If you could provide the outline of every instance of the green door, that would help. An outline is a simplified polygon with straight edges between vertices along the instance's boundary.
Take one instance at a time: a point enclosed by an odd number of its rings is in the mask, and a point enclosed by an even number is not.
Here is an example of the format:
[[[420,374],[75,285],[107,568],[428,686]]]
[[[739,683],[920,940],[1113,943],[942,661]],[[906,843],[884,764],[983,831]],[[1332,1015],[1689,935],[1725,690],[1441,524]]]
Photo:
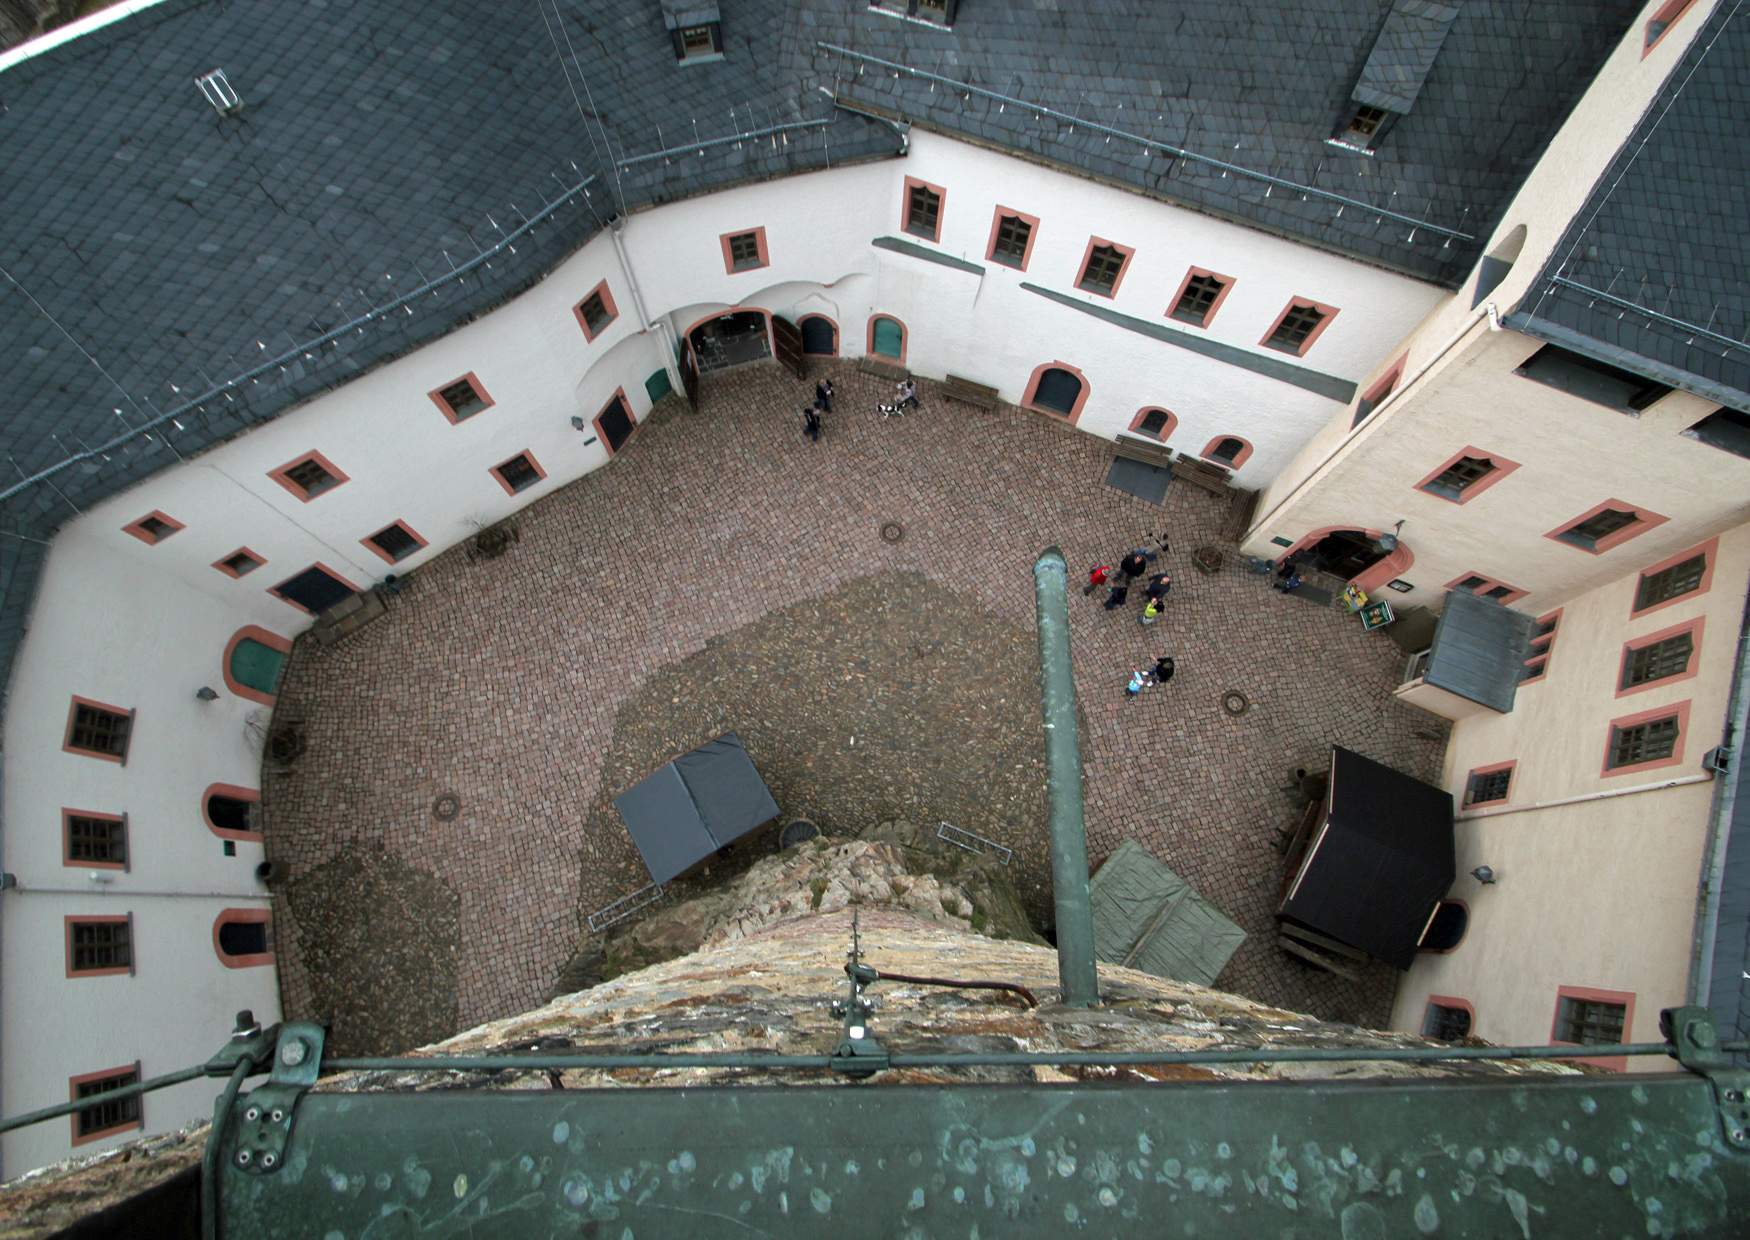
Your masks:
[[[234,681],[263,694],[272,695],[277,692],[277,686],[285,661],[285,654],[252,638],[244,638],[233,649],[230,662],[230,675]]]
[[[667,369],[658,369],[649,376],[645,382],[648,395],[653,405],[658,402],[672,391],[672,385]]]
[[[903,352],[903,330],[897,321],[887,317],[878,317],[874,322],[873,343],[874,352],[880,356],[895,359],[900,358]]]

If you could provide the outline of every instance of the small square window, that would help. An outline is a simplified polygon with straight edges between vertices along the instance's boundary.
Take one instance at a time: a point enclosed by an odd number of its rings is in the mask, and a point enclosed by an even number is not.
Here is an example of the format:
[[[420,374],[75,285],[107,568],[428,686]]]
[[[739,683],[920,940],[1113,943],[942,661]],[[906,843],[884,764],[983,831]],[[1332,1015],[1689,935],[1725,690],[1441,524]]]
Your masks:
[[[417,536],[405,523],[398,521],[364,539],[365,543],[390,563],[398,562],[416,553],[426,545],[425,541]]]
[[[213,567],[232,578],[240,578],[264,564],[265,560],[247,548],[240,549],[214,563]]]
[[[1612,1045],[1621,1043],[1624,1030],[1626,1008],[1624,1004],[1600,1000],[1582,999],[1564,995],[1559,999],[1554,1041],[1584,1045]]]
[[[1689,632],[1683,632],[1656,642],[1626,650],[1618,687],[1624,689],[1636,687],[1683,674],[1687,671],[1694,652],[1693,635]]]
[[[1495,471],[1495,465],[1490,459],[1467,456],[1462,456],[1429,481],[1422,484],[1421,489],[1445,498],[1458,499],[1472,486],[1486,478]]]
[[[1294,302],[1264,342],[1269,347],[1298,354],[1327,317],[1326,313],[1311,303]]]
[[[142,1095],[134,1095],[105,1101],[76,1112],[73,1121],[75,1143],[142,1127]],[[141,1082],[139,1070],[135,1067],[84,1080],[73,1080],[72,1101],[86,1101]]]
[[[127,918],[82,919],[69,918],[67,922],[67,966],[70,975],[132,972],[133,962],[130,926]]]
[[[514,494],[525,490],[542,480],[545,476],[532,456],[525,451],[497,466],[493,471],[507,491]]]
[[[731,235],[727,241],[731,270],[739,272],[764,266],[758,233],[753,232]]]
[[[1741,457],[1750,458],[1750,415],[1735,409],[1722,407],[1683,431],[1685,436]]]
[[[1556,535],[1556,539],[1587,550],[1595,550],[1599,544],[1612,535],[1631,528],[1638,523],[1639,517],[1631,511],[1608,507],[1564,529]]]
[[[1680,733],[1678,717],[1672,717],[1613,728],[1608,766],[1608,770],[1668,759],[1674,754]]]
[[[1375,409],[1387,400],[1396,389],[1401,378],[1406,358],[1402,356],[1382,378],[1366,391],[1358,402],[1355,414],[1352,420],[1351,429],[1357,427],[1368,418]]]
[[[1108,296],[1114,294],[1129,256],[1126,251],[1108,244],[1095,244],[1090,247],[1078,285],[1082,290]]]
[[[1024,268],[1033,225],[1018,215],[1004,214],[1000,218],[990,258],[1010,267]]]
[[[336,488],[350,479],[319,452],[309,452],[271,472],[269,476],[300,500],[307,502]]]
[[[68,750],[125,761],[131,736],[132,712],[123,712],[75,698],[73,704],[66,743]]]
[[[1472,1024],[1471,1014],[1468,1009],[1450,1005],[1430,1002],[1426,1009],[1422,1031],[1423,1036],[1440,1041],[1457,1041],[1470,1035]]]
[[[486,401],[470,379],[464,378],[441,389],[439,395],[448,406],[457,421],[463,420],[487,407]]]
[[[1707,559],[1705,553],[1695,555],[1667,568],[1642,576],[1639,580],[1633,611],[1639,612],[1698,590],[1706,575]]]
[[[1196,274],[1189,278],[1177,302],[1171,312],[1172,318],[1204,327],[1227,286],[1227,282],[1217,276],[1206,274]]]
[[[909,233],[932,240],[938,239],[939,232],[942,195],[930,186],[913,181],[908,183],[905,230]]]
[[[155,545],[184,528],[183,523],[177,521],[160,511],[155,510],[124,527],[124,531],[150,545]]]
[[[1504,801],[1508,798],[1513,772],[1512,766],[1500,769],[1473,771],[1468,777],[1464,801],[1467,806],[1472,805]]]
[[[1473,574],[1465,577],[1454,584],[1451,588],[1473,593],[1487,583],[1489,579]]]
[[[599,334],[616,316],[609,310],[601,292],[597,291],[590,294],[578,307],[578,313],[585,326],[587,334],[592,337]]]
[[[65,863],[71,866],[87,865],[105,868],[126,868],[128,861],[126,819],[122,817],[68,811],[65,815]]]

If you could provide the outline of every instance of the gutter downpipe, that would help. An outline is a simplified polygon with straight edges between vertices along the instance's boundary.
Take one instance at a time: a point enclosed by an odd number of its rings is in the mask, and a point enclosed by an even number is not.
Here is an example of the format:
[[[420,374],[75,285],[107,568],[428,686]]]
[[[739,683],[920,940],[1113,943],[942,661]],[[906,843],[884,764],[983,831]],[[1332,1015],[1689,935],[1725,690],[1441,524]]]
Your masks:
[[[1716,777],[1709,833],[1698,883],[1698,895],[1688,992],[1690,1005],[1710,1007],[1712,968],[1718,934],[1719,903],[1724,877],[1728,839],[1736,809],[1739,763],[1750,760],[1750,747],[1745,744],[1750,731],[1750,595],[1747,595],[1737,647],[1733,682],[1725,720],[1725,734],[1721,741],[1730,754],[1728,769]]]
[[[634,309],[643,330],[655,330],[662,349],[664,368],[669,377],[672,390],[684,393],[685,387],[677,362],[679,348],[672,325],[665,316],[660,320],[652,321],[647,313],[640,289],[633,273],[622,235],[625,219],[624,215],[617,215],[609,222],[607,230],[611,238],[621,271],[631,295]]]
[[[1092,919],[1075,695],[1070,657],[1067,566],[1059,547],[1045,548],[1034,564],[1042,710],[1045,735],[1056,940],[1062,1001],[1069,1008],[1091,1008],[1099,1002]]]

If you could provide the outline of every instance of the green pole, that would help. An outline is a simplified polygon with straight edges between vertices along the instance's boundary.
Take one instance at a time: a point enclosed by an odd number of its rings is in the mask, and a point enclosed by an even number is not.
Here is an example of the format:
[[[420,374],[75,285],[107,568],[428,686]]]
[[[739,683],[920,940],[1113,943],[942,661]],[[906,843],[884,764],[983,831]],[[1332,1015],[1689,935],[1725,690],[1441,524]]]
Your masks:
[[[1069,641],[1067,565],[1060,550],[1054,546],[1043,551],[1034,564],[1042,705],[1048,776],[1050,846],[1055,906],[1056,938],[1062,999],[1066,1006],[1084,1008],[1098,1005],[1098,995],[1075,699]]]

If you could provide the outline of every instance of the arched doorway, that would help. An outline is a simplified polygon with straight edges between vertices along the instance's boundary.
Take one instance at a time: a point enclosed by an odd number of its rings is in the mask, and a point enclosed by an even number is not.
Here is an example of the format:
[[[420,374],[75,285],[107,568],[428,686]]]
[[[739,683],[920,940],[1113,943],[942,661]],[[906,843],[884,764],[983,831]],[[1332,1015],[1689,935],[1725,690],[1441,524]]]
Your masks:
[[[772,355],[765,314],[756,310],[739,310],[725,313],[698,324],[688,333],[688,339],[701,372],[709,372],[768,358]]]
[[[222,911],[215,920],[212,931],[214,950],[220,961],[226,968],[244,968],[274,964],[270,911],[266,909],[229,908]]]
[[[799,322],[804,354],[812,356],[836,356],[838,352],[838,335],[836,326],[832,320],[822,315],[808,315]]]
[[[877,356],[894,361],[903,361],[906,353],[905,328],[899,321],[889,316],[877,315],[870,320],[870,332],[869,351]]]
[[[1312,531],[1289,549],[1284,558],[1292,557],[1303,567],[1335,576],[1365,591],[1373,591],[1406,571],[1414,562],[1414,554],[1400,539],[1389,549],[1381,543],[1384,532],[1360,527],[1325,527]]]
[[[250,625],[238,630],[230,639],[222,657],[222,675],[227,688],[237,696],[268,706],[274,705],[280,679],[292,645],[290,641],[258,626]]]
[[[1440,902],[1418,946],[1421,951],[1448,952],[1457,947],[1462,940],[1468,927],[1468,908],[1463,901],[1444,900]]]

